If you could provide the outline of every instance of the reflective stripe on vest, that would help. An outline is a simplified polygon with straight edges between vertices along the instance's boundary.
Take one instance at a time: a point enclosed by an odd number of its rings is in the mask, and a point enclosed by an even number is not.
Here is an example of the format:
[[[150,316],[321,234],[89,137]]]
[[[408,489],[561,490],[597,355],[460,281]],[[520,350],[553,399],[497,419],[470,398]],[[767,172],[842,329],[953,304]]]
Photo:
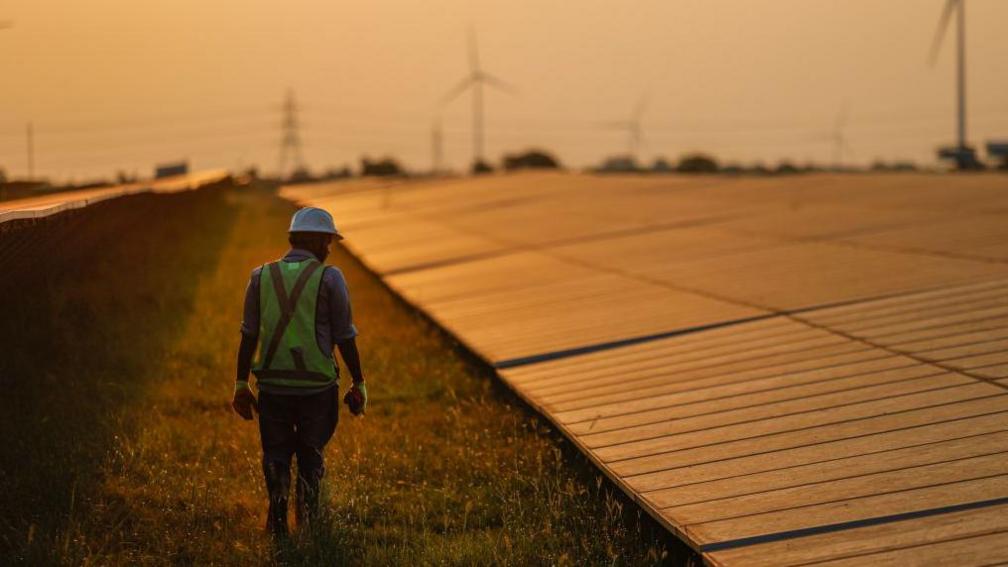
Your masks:
[[[293,388],[302,387],[316,388],[336,380],[339,375],[331,354],[323,352],[318,345],[315,326],[318,295],[323,273],[322,265],[317,260],[305,260],[298,262],[275,262],[263,266],[260,278],[260,321],[258,359],[254,365],[253,372],[260,383]]]

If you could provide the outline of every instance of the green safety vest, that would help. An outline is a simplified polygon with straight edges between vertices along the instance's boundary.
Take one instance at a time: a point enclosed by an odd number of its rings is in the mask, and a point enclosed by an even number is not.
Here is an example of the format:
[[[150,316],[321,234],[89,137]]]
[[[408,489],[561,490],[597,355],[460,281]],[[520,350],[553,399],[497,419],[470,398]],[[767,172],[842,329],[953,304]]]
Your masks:
[[[290,388],[318,388],[334,382],[338,377],[338,369],[330,353],[323,352],[317,343],[315,322],[318,293],[324,269],[319,261],[312,259],[298,262],[277,261],[263,266],[260,276],[260,315],[258,355],[252,369],[259,383]]]

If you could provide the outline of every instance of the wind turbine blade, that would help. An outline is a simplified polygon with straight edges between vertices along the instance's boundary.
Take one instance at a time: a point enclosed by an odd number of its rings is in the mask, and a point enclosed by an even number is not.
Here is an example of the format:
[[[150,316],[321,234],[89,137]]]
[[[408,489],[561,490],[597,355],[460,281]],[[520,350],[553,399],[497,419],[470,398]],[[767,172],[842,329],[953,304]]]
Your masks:
[[[936,61],[954,10],[957,4],[960,0],[947,0],[940,18],[933,42],[931,48],[929,56],[929,64],[933,66]]]
[[[439,105],[447,104],[459,96],[467,90],[475,80],[473,76],[468,76],[445,94],[439,101]]]
[[[469,29],[468,38],[468,50],[470,69],[473,75],[478,75],[480,68],[477,38],[475,28],[471,26]]]
[[[509,94],[516,95],[518,94],[518,90],[513,86],[506,82],[486,72],[482,72],[479,77],[479,79],[485,82],[485,83]]]

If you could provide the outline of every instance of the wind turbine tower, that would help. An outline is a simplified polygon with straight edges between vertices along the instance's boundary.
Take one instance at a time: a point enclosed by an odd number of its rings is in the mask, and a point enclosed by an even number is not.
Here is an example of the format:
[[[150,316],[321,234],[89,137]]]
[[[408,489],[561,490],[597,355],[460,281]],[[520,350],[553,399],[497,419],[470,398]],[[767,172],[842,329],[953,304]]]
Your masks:
[[[470,29],[468,46],[469,66],[469,74],[441,99],[441,106],[449,103],[468,90],[472,89],[472,99],[473,171],[476,172],[477,165],[485,163],[484,156],[484,105],[483,98],[485,85],[513,94],[515,89],[500,79],[484,71],[480,65],[476,36],[474,31]]]
[[[648,105],[648,95],[643,95],[638,100],[633,109],[628,120],[603,123],[608,128],[622,130],[626,131],[628,136],[628,143],[627,147],[628,155],[636,161],[639,157],[639,153],[642,142],[642,116]]]
[[[848,108],[846,104],[841,108],[836,120],[831,138],[833,143],[833,165],[834,169],[843,169],[844,165],[844,152],[850,148],[844,130],[846,124],[848,113]]]
[[[432,153],[432,167],[431,174],[438,175],[442,172],[443,149],[443,136],[440,116],[437,116],[432,125],[431,135]]]
[[[930,63],[932,67],[936,62],[944,37],[954,15],[956,19],[957,49],[956,57],[957,129],[957,146],[953,148],[943,148],[939,150],[939,157],[954,159],[959,169],[970,169],[978,166],[974,148],[968,146],[966,138],[966,96],[965,92],[966,72],[965,49],[965,0],[947,0],[942,13],[930,53]]]

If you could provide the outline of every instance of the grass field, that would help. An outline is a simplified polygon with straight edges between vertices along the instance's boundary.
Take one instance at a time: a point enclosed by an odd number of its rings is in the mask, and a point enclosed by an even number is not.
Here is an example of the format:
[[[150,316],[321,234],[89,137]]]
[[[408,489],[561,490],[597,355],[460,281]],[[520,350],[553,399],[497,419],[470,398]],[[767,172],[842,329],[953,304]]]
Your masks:
[[[292,208],[265,187],[218,189],[168,196],[138,196],[101,205],[56,224],[36,227],[34,238],[0,236],[0,259],[20,269],[0,286],[0,336],[5,352],[0,364],[0,431],[5,439],[0,450],[0,551],[12,560],[35,564],[215,564],[219,565],[552,564],[688,564],[696,559],[615,492],[582,457],[434,326],[408,309],[341,249],[328,260],[342,268],[349,282],[371,401],[368,416],[357,420],[345,412],[328,453],[326,520],[278,550],[263,535],[265,500],[260,471],[257,429],[233,415],[229,408],[241,299],[250,269],[286,250],[284,232]]]

